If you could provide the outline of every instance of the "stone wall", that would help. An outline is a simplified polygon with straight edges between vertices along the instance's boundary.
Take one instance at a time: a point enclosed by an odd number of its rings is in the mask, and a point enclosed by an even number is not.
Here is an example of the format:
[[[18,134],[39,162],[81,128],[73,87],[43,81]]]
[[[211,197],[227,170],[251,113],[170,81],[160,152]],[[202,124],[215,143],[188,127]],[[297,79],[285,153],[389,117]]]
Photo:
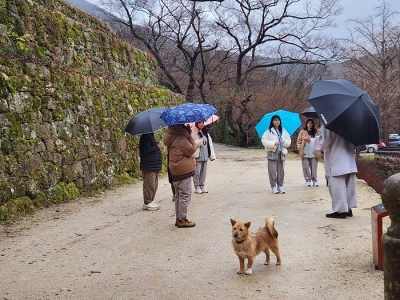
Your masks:
[[[152,107],[176,105],[184,101],[182,97],[158,86],[156,61],[149,55],[116,38],[114,32],[106,25],[60,0],[0,0],[0,220],[33,210],[37,207],[70,200],[83,193],[93,192],[139,175],[137,139],[124,132],[125,125],[138,112]]]

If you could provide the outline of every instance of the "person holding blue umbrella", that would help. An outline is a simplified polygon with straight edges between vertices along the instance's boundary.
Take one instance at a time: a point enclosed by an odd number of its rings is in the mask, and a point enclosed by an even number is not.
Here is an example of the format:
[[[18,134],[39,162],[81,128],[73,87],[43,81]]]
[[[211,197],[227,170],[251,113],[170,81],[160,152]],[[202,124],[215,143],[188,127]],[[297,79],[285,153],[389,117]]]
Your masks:
[[[283,187],[284,179],[284,165],[285,157],[288,152],[287,148],[291,145],[291,139],[289,133],[283,128],[284,124],[281,123],[281,119],[279,115],[273,115],[271,119],[268,129],[264,133],[261,140],[263,145],[267,151],[268,169],[269,179],[273,194],[277,194],[279,193],[284,194],[285,192]]]
[[[191,134],[191,129],[190,125],[179,124],[169,126],[166,134],[164,137],[164,144],[167,145],[169,158],[168,166],[170,170],[175,191],[175,206],[176,220],[175,225],[179,228],[187,228],[194,227],[196,223],[188,219],[187,214],[189,205],[191,201],[192,187],[192,178],[195,173],[196,163],[194,155],[197,148],[202,144],[202,140],[194,140]]]
[[[170,170],[175,192],[175,206],[176,220],[175,225],[179,228],[187,228],[194,227],[196,223],[188,219],[187,214],[189,204],[191,200],[192,186],[192,178],[195,174],[196,162],[194,154],[198,147],[203,144],[203,139],[197,139],[195,140],[191,134],[192,130],[189,124],[185,125],[186,123],[199,122],[203,122],[207,120],[217,111],[211,104],[205,104],[186,103],[167,109],[161,114],[160,118],[164,120],[168,126],[167,132],[164,138],[164,144],[167,146],[169,159],[168,166]]]

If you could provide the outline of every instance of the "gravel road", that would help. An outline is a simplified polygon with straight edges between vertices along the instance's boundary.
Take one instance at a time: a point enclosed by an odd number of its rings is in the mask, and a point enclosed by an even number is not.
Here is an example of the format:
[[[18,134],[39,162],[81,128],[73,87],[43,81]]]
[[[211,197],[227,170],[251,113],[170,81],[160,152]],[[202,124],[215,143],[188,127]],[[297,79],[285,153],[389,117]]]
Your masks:
[[[331,212],[331,202],[324,178],[323,164],[319,164],[320,187],[305,187],[303,183],[300,160],[293,158],[286,161],[285,195],[270,194],[265,154],[263,150],[239,149],[217,145],[217,160],[209,162],[207,184],[209,194],[193,194],[188,217],[197,223],[196,228],[180,229],[174,226],[174,207],[167,178],[161,177],[156,201],[162,205],[160,210],[152,212],[142,211],[141,182],[105,192],[94,198],[81,198],[73,202],[44,209],[11,225],[0,225],[0,299],[16,300],[29,299],[119,299],[307,299],[336,299],[383,299],[383,272],[375,270],[372,258],[371,225],[371,207],[381,202],[380,196],[362,181],[358,181],[359,208],[353,210],[355,217],[342,220],[325,218],[325,213]],[[236,274],[239,262],[232,248],[230,218],[240,221],[252,221],[252,231],[263,225],[268,216],[275,217],[275,227],[279,233],[282,265],[276,267],[274,254],[270,266],[263,265],[264,256],[257,256],[251,276]]]

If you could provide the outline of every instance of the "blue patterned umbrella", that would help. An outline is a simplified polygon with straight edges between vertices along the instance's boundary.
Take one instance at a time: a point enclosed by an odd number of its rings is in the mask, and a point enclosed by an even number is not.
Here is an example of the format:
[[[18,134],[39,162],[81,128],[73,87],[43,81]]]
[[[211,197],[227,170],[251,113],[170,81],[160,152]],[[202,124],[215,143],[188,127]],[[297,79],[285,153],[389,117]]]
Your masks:
[[[301,124],[301,121],[298,113],[288,111],[284,110],[279,110],[264,115],[260,121],[256,124],[255,128],[260,138],[262,137],[265,132],[269,127],[272,116],[277,115],[281,118],[281,124],[284,129],[290,134],[288,135],[293,135],[294,133],[298,128]]]
[[[186,104],[179,105],[174,107],[168,108],[161,114],[160,118],[163,119],[168,126],[173,125],[189,123],[205,121],[210,117],[217,112],[216,108],[209,104],[184,103]]]

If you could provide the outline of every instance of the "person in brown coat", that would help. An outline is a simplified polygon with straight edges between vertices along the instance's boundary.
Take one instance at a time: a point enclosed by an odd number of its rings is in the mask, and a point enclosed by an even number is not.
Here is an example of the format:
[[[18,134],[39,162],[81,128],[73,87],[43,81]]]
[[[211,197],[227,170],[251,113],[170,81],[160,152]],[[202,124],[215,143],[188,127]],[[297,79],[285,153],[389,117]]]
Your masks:
[[[166,135],[164,137],[164,143],[168,149],[169,161],[168,166],[172,176],[172,180],[175,190],[175,205],[176,221],[175,225],[179,228],[187,228],[196,226],[195,222],[187,220],[187,212],[188,206],[191,200],[192,188],[192,177],[195,173],[196,163],[194,156],[194,154],[197,148],[202,142],[202,140],[197,140],[195,141],[191,135],[191,130],[190,126],[180,125],[173,125],[168,127]]]
[[[309,142],[305,142],[303,138],[309,136],[314,139],[317,134],[317,130],[313,119],[308,119],[305,124],[304,128],[299,132],[297,139],[297,149],[299,150],[299,154],[302,162],[302,168],[306,186],[313,186],[318,187],[319,185],[317,178],[317,174],[318,160],[321,156],[320,151],[314,153],[311,151],[311,147]]]

